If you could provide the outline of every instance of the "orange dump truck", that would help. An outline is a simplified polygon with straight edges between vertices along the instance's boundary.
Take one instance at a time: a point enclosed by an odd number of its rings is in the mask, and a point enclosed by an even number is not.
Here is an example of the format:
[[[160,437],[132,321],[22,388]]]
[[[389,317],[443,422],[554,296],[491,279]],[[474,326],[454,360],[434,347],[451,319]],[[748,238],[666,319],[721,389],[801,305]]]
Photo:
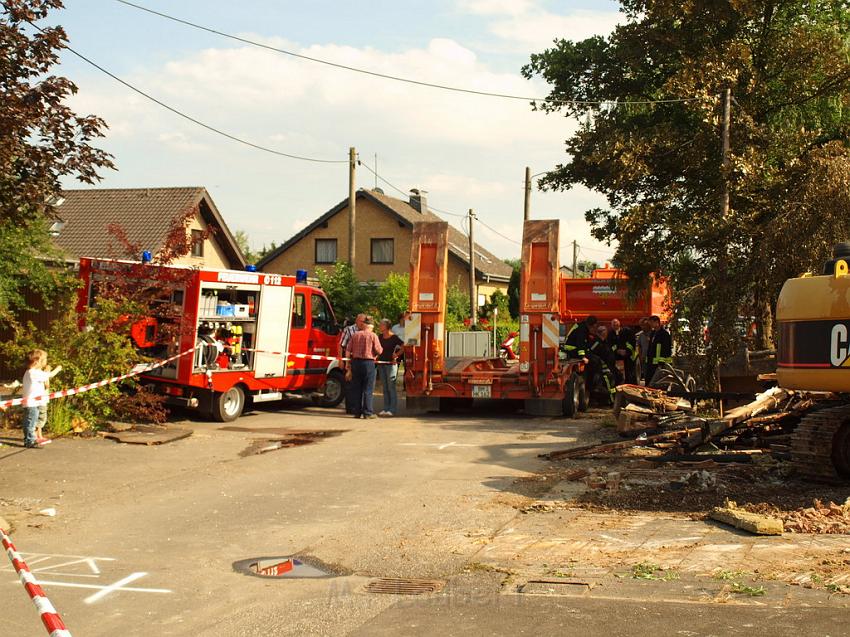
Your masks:
[[[606,267],[593,270],[590,278],[570,278],[564,277],[560,278],[559,310],[562,322],[568,325],[574,322],[582,321],[590,315],[596,316],[601,323],[607,324],[613,319],[619,319],[622,325],[629,327],[637,326],[641,318],[659,314],[663,321],[668,313],[665,306],[668,295],[667,287],[663,279],[654,279],[648,289],[629,292],[628,279],[621,269]]]
[[[422,222],[414,224],[410,276],[410,304],[405,326],[405,387],[408,408],[434,408],[447,409],[456,404],[468,403],[475,399],[522,400],[527,413],[538,415],[562,415],[574,417],[588,405],[587,393],[584,384],[582,360],[562,360],[559,350],[561,317],[559,304],[560,280],[558,253],[559,226],[556,220],[529,220],[524,223],[522,247],[522,272],[520,288],[520,357],[518,361],[493,358],[444,356],[447,274],[448,224],[444,222]]]

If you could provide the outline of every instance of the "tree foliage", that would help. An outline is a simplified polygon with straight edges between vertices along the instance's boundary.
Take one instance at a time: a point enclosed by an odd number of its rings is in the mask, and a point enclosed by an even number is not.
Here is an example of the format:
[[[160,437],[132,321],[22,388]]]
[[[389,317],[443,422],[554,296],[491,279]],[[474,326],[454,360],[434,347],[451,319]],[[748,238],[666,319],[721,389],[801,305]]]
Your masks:
[[[578,42],[558,40],[553,48],[534,56],[523,70],[526,77],[541,76],[551,85],[550,101],[537,105],[541,110],[581,118],[579,129],[565,144],[570,159],[554,168],[542,181],[546,188],[567,189],[579,183],[606,195],[608,207],[586,212],[596,238],[619,244],[615,259],[635,281],[644,282],[652,271],[668,276],[674,289],[673,309],[696,325],[712,325],[707,368],[736,348],[735,323],[739,315],[756,317],[769,327],[771,310],[783,281],[808,269],[818,269],[834,242],[850,236],[850,38],[850,7],[841,0],[621,0],[625,20],[608,38],[594,37]],[[721,95],[728,87],[732,94],[731,152],[727,167],[721,167]],[[720,215],[719,194],[728,183],[731,204],[727,216]],[[604,101],[600,104],[570,103],[565,100]]]
[[[69,79],[51,74],[51,68],[58,62],[58,52],[67,40],[64,30],[59,26],[37,28],[32,24],[47,17],[52,10],[62,8],[62,0],[5,0],[0,8],[0,176],[0,321],[8,321],[15,310],[26,306],[23,292],[30,288],[49,298],[67,280],[61,273],[48,270],[43,259],[53,252],[48,231],[57,214],[49,204],[59,199],[61,178],[72,176],[85,183],[93,184],[98,181],[98,170],[112,167],[110,156],[90,144],[102,135],[107,125],[97,116],[77,116],[65,103],[78,89]]]
[[[376,301],[378,312],[381,318],[389,319],[394,324],[402,313],[406,312],[409,306],[409,274],[390,273],[382,284],[378,287]]]
[[[509,280],[507,293],[509,314],[512,318],[518,319],[519,315],[520,290],[521,274],[521,263],[520,259],[505,259],[505,262],[512,267],[512,273]]]

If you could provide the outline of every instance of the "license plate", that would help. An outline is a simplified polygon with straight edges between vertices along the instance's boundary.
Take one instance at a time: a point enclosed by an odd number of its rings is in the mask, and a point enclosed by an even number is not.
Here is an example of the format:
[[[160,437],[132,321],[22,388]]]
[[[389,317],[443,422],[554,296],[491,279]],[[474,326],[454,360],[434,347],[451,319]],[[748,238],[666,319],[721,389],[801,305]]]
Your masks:
[[[471,393],[473,398],[491,398],[491,385],[471,385]]]

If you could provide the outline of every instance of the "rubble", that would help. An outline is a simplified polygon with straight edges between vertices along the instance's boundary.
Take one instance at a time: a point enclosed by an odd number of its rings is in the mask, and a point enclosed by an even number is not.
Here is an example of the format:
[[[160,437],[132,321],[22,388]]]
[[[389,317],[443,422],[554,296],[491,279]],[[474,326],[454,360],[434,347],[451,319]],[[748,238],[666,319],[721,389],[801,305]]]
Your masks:
[[[850,497],[841,506],[832,501],[825,503],[818,499],[814,499],[811,507],[803,507],[787,511],[781,511],[775,507],[757,506],[747,506],[746,509],[757,512],[766,512],[782,520],[785,532],[796,533],[835,534],[850,534]]]

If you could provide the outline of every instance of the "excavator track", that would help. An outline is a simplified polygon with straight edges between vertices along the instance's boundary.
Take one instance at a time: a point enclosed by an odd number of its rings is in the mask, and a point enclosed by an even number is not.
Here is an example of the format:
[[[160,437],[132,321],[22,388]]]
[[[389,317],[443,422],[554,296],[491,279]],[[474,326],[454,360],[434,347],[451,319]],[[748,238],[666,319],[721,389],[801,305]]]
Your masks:
[[[792,438],[791,449],[792,461],[800,477],[817,482],[837,483],[850,482],[850,405],[842,405],[812,412],[805,416],[795,430]]]

